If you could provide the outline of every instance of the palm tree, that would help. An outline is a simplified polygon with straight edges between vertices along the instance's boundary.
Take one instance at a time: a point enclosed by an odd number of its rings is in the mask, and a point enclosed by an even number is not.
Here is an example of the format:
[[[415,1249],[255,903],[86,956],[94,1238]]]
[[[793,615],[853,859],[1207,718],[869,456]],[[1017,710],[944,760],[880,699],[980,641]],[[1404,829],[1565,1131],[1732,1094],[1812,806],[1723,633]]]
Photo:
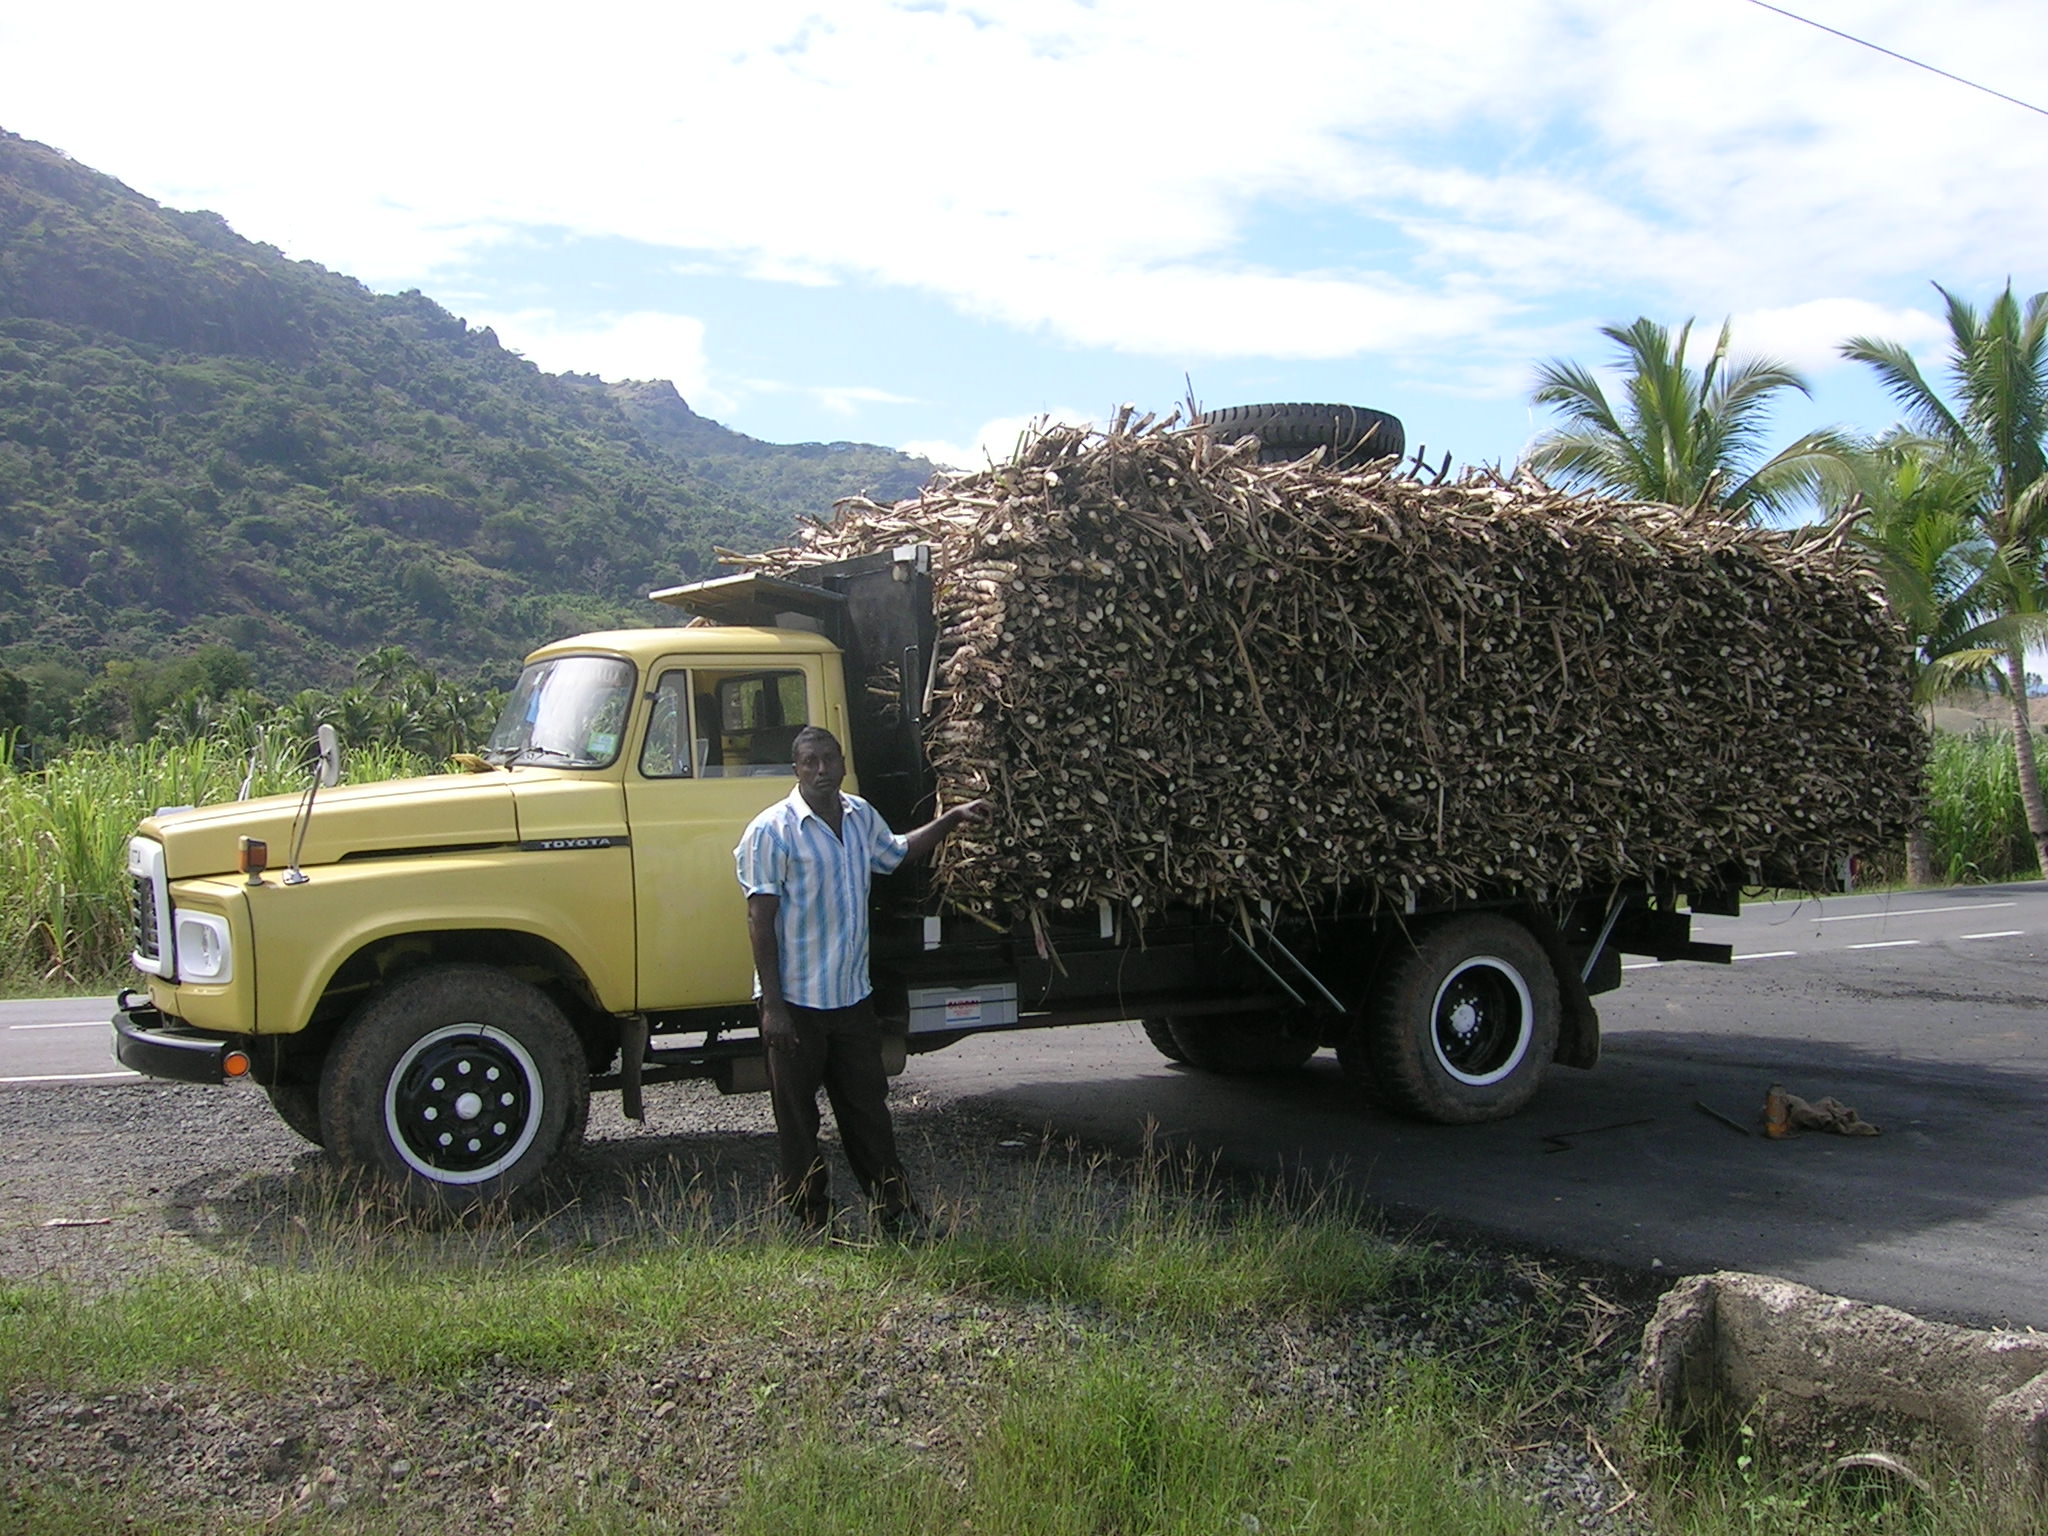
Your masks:
[[[355,662],[354,672],[360,683],[374,693],[383,691],[418,669],[418,665],[407,648],[398,644],[388,644],[365,654]]]
[[[225,749],[237,755],[247,755],[256,748],[272,710],[267,702],[254,689],[236,689],[220,701],[212,725],[212,734]]]
[[[378,742],[409,753],[425,753],[431,749],[432,741],[425,705],[425,696],[410,688],[404,688],[397,697],[376,700],[376,721],[372,738]]]
[[[193,689],[181,695],[166,706],[155,722],[153,734],[169,738],[180,744],[193,743],[207,736],[213,724],[215,705],[201,690]]]
[[[355,686],[343,690],[335,700],[331,718],[344,742],[353,749],[378,741],[379,703],[366,688]]]
[[[1984,313],[1936,284],[1946,302],[1949,337],[1948,371],[1957,403],[1952,407],[1924,376],[1908,350],[1896,343],[1858,336],[1842,346],[1843,355],[1869,365],[1918,429],[1978,466],[1985,483],[1974,512],[1990,551],[1984,567],[1985,601],[1992,615],[1983,627],[1986,638],[2000,650],[2012,714],[2022,806],[2041,867],[2048,874],[2048,802],[2044,802],[2030,719],[2025,662],[2027,644],[2048,632],[2048,579],[2043,570],[2043,544],[2048,541],[2048,454],[2042,441],[2048,429],[2048,294],[2036,294],[2021,305],[2009,283]]]
[[[1790,367],[1763,358],[1729,362],[1730,328],[1725,322],[1710,359],[1697,371],[1685,362],[1692,324],[1689,319],[1674,338],[1666,327],[1641,317],[1628,327],[1604,326],[1600,333],[1617,344],[1625,373],[1623,402],[1617,409],[1591,370],[1573,361],[1552,360],[1541,365],[1532,401],[1559,410],[1565,423],[1537,438],[1524,458],[1527,466],[1576,488],[1632,499],[1682,505],[1719,505],[1732,518],[1744,520],[1781,515],[1816,492],[1823,471],[1839,463],[1851,445],[1831,430],[1809,433],[1767,458],[1762,457],[1766,420],[1775,397],[1787,390],[1810,394],[1804,379]]]
[[[295,750],[301,750],[315,738],[319,726],[332,720],[335,710],[335,702],[330,696],[318,690],[308,689],[300,692],[279,706],[274,716],[275,723],[295,744]]]
[[[498,700],[487,690],[465,688],[454,684],[444,684],[428,699],[424,715],[433,751],[443,757],[474,748],[485,740],[499,707]]]

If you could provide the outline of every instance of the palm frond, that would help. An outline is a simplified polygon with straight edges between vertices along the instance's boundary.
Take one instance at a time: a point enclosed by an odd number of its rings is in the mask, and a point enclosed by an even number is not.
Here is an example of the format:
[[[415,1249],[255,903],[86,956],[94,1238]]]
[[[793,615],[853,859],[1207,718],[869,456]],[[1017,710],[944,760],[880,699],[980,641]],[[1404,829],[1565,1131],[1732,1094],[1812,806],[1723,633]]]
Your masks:
[[[1784,516],[1802,502],[1817,499],[1828,471],[1839,469],[1855,451],[1854,439],[1831,428],[1806,433],[1757,467],[1726,493],[1726,502],[1732,510],[1775,517]]]
[[[1974,648],[1947,652],[1931,659],[1916,678],[1913,690],[1915,702],[1925,706],[1966,690],[2003,689],[2004,683],[2001,667],[2006,654],[2001,648]]]
[[[1564,425],[1537,438],[1524,459],[1532,468],[1570,475],[1577,484],[1635,498],[1687,505],[1717,501],[1739,516],[1782,512],[1803,498],[1815,496],[1834,444],[1818,433],[1758,466],[1771,397],[1788,387],[1806,392],[1805,380],[1785,365],[1766,360],[1730,361],[1731,327],[1724,321],[1709,358],[1697,370],[1686,362],[1693,322],[1689,319],[1674,332],[1646,316],[1627,324],[1603,326],[1599,333],[1616,347],[1623,376],[1618,398],[1611,400],[1590,372],[1576,363],[1553,361],[1540,368],[1533,401],[1557,409]]]
[[[1881,385],[1925,433],[1959,448],[1971,443],[1970,435],[1923,375],[1912,355],[1899,343],[1861,336],[1849,339],[1839,350],[1843,356],[1870,366],[1878,375]]]

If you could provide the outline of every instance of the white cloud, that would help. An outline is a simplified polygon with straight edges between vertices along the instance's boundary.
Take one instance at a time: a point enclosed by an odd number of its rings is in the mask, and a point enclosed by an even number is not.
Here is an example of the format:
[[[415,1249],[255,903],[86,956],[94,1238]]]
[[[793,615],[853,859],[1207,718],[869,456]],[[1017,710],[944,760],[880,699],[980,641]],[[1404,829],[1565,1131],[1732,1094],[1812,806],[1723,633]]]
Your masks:
[[[817,386],[805,388],[804,392],[813,396],[828,413],[842,417],[851,417],[858,414],[862,406],[877,404],[915,404],[913,398],[870,386]]]
[[[620,315],[593,325],[565,323],[553,311],[538,309],[499,314],[470,315],[473,324],[491,326],[501,343],[548,372],[592,372],[610,380],[668,380],[698,412],[713,414],[731,407],[732,398],[712,383],[705,353],[705,325],[694,317],[645,311]]]
[[[1732,318],[1733,351],[1739,355],[1763,355],[1788,364],[1811,376],[1836,367],[1861,367],[1841,357],[1840,346],[1851,337],[1864,336],[1899,342],[1913,352],[1936,350],[1950,334],[1945,321],[1929,311],[1891,307],[1838,296],[1780,309],[1739,312]]]
[[[2048,248],[2048,202],[2037,198],[2040,131],[2016,109],[1753,7],[1612,0],[1441,0],[1431,7],[1346,6],[1323,0],[995,0],[907,7],[888,0],[594,3],[566,28],[550,12],[364,0],[339,29],[325,13],[232,0],[194,11],[109,1],[13,9],[0,20],[0,84],[9,123],[180,206],[215,206],[245,232],[380,284],[445,278],[516,230],[543,228],[669,247],[683,264],[807,286],[890,284],[1062,342],[1182,359],[1500,353],[1537,303],[1564,304],[1596,320],[1742,313],[1737,342],[1813,355],[1831,304],[1905,317],[1928,276],[1979,291]],[[1822,19],[2021,93],[2048,75],[2048,18],[2036,0],[1829,0]],[[500,333],[549,366],[661,373],[702,394],[706,369],[680,318],[630,315],[594,328],[508,318]],[[1289,232],[1313,222],[1336,232],[1313,259],[1289,247]]]
[[[941,467],[959,470],[979,470],[1011,459],[1028,436],[1052,424],[1087,426],[1098,424],[1089,413],[1058,407],[1038,415],[1001,417],[982,424],[970,445],[933,440],[912,441],[899,445],[902,452],[930,460]]]

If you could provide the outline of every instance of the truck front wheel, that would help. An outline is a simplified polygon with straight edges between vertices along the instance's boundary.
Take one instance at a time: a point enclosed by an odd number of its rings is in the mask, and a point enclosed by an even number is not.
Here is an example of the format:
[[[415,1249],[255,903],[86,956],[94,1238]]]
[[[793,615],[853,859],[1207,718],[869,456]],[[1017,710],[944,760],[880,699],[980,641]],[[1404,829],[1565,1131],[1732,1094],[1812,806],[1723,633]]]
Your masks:
[[[267,1085],[266,1094],[274,1110],[287,1127],[315,1146],[324,1145],[320,1121],[319,1094],[318,1086],[296,1082],[278,1082]]]
[[[1511,1116],[1535,1094],[1557,1047],[1560,1008],[1557,982],[1546,953],[1534,937],[1516,923],[1489,913],[1452,917],[1424,931],[1413,945],[1390,958],[1339,1056],[1346,1073],[1400,1113],[1439,1123],[1470,1123]]]
[[[579,1041],[558,1007],[537,989],[487,965],[449,965],[408,976],[366,1004],[327,1058],[320,1088],[321,1120],[327,1147],[344,1163],[383,1176],[419,1203],[463,1209],[510,1193],[536,1176],[557,1153],[580,1142],[588,1110],[588,1081]]]

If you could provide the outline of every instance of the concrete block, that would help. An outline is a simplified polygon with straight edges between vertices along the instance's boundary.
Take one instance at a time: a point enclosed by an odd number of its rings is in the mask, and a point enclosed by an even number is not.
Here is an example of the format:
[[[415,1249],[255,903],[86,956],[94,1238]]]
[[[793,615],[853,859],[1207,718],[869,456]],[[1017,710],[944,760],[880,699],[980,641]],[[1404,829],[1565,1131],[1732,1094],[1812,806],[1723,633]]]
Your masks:
[[[1817,1452],[1828,1445],[1841,1452],[1886,1452],[1910,1461],[1938,1454],[1975,1467],[2002,1499],[2035,1500],[2048,1490],[2048,1337],[2002,1330],[1974,1330],[1924,1320],[1893,1308],[1833,1296],[1771,1276],[1726,1272],[1688,1278],[1665,1295],[1645,1333],[1637,1386],[1656,1421],[1681,1435],[1708,1421],[1751,1421],[1781,1453]]]

